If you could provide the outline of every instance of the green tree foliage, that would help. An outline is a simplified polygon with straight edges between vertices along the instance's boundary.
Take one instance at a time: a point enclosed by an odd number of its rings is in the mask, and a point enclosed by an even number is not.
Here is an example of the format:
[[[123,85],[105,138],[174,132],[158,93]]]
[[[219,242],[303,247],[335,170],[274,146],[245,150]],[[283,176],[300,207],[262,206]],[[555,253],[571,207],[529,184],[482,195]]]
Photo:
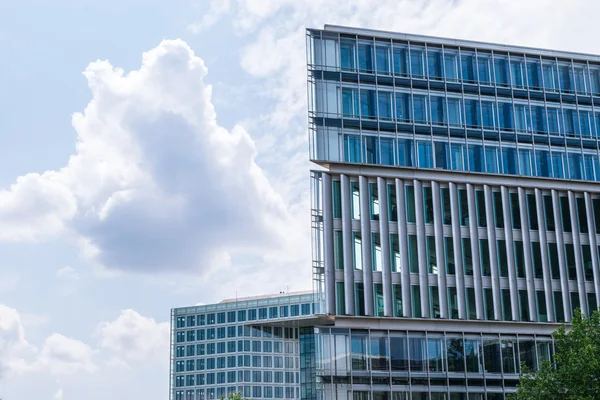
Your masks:
[[[517,393],[510,399],[514,400],[595,400],[600,399],[600,312],[596,311],[588,318],[582,315],[580,311],[576,309],[571,328],[568,332],[564,325],[553,334],[556,352],[554,359],[556,369],[550,362],[545,361],[538,370],[533,372],[529,371],[522,365],[521,370],[521,375]]]

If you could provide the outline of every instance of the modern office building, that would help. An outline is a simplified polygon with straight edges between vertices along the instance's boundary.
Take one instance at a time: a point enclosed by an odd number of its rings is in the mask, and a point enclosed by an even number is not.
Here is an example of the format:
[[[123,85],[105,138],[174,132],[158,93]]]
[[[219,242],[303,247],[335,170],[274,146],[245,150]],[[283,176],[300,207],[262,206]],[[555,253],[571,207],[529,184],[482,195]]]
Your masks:
[[[299,328],[285,323],[290,320],[299,321],[310,319],[315,306],[312,292],[287,293],[225,300],[216,304],[177,308],[171,311],[171,357],[170,400],[205,400],[219,399],[233,393],[241,393],[244,397],[254,399],[300,399],[299,382]]]
[[[569,323],[577,307],[586,315],[599,305],[600,177],[600,56],[333,26],[307,30],[310,159],[319,166],[312,173],[313,197],[313,247],[316,290],[328,319],[300,329],[301,398],[305,399],[404,400],[505,399],[505,393],[515,392],[521,362],[534,369],[554,352],[550,334],[564,321]]]

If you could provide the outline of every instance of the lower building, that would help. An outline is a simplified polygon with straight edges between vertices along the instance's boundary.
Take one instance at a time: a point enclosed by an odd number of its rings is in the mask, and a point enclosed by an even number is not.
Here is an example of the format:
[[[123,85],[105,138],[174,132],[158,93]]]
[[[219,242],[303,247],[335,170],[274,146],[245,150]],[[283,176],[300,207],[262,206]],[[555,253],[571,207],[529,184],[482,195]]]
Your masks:
[[[170,400],[205,400],[219,399],[233,393],[241,393],[245,398],[260,399],[300,399],[299,332],[299,322],[310,319],[317,310],[312,292],[295,292],[225,300],[216,304],[177,308],[171,310],[171,347]]]

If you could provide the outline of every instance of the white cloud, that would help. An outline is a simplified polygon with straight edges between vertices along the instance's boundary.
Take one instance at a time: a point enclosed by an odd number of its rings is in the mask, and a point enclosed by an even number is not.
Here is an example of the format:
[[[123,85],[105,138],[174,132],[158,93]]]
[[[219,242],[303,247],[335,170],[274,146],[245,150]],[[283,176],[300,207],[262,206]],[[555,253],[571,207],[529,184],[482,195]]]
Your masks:
[[[76,270],[69,266],[65,266],[65,267],[58,269],[55,274],[59,278],[61,278],[67,280],[77,280],[79,279],[79,275]]]
[[[8,373],[25,371],[27,368],[28,356],[30,356],[33,350],[32,346],[28,343],[25,337],[25,332],[18,312],[14,309],[0,304],[0,380]]]
[[[215,23],[219,21],[222,16],[226,14],[230,11],[230,0],[212,0],[209,7],[208,11],[204,14],[202,20],[197,23],[193,23],[188,26],[191,32],[195,33],[199,33],[203,31],[212,27]]]
[[[129,309],[122,311],[118,318],[114,321],[101,323],[98,327],[98,333],[101,337],[100,348],[114,353],[116,358],[121,358],[128,361],[134,361],[154,359],[159,359],[163,361],[168,359],[169,347],[169,322],[158,323],[153,319],[142,316],[134,310]]]
[[[58,389],[55,393],[53,398],[55,399],[53,400],[63,400],[63,398],[64,394],[62,389]]]
[[[52,374],[60,375],[77,373],[82,371],[87,372],[94,372],[97,368],[93,360],[94,356],[94,351],[89,345],[81,341],[56,333],[54,333],[45,340],[43,347],[36,362],[31,367],[33,370],[46,371]]]
[[[75,236],[82,245],[82,253],[108,268],[125,270],[206,269],[215,265],[226,265],[235,254],[261,254],[268,249],[276,250],[286,246],[286,229],[293,224],[285,202],[273,188],[255,161],[255,144],[243,127],[235,126],[230,132],[218,125],[211,99],[212,88],[203,81],[207,71],[203,61],[181,40],[166,41],[143,55],[142,68],[127,74],[103,60],[90,64],[84,73],[92,93],[92,99],[84,112],[73,115],[73,125],[77,133],[76,152],[61,170],[23,176],[7,190],[0,192],[0,240],[37,240],[66,232]]]

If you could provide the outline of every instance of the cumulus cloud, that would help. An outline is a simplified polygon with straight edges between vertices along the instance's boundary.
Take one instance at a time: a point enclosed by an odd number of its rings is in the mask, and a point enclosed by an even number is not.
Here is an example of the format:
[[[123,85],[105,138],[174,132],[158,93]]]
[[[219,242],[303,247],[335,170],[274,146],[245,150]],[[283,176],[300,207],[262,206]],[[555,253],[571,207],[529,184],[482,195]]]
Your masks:
[[[203,83],[208,70],[203,61],[181,40],[164,41],[144,55],[140,69],[126,73],[105,61],[93,62],[84,72],[93,97],[84,112],[73,115],[73,126],[77,133],[76,151],[63,169],[20,177],[9,189],[0,192],[0,240],[39,240],[65,232],[75,236],[82,245],[83,253],[105,267],[125,270],[199,269],[228,263],[232,254],[259,254],[269,248],[278,249],[284,245],[283,227],[289,226],[290,216],[286,205],[255,161],[256,151],[253,140],[242,126],[236,125],[230,131],[218,125],[211,99],[212,86]]]
[[[144,360],[155,358],[164,360],[168,358],[169,346],[169,322],[164,322],[158,323],[153,319],[142,316],[134,310],[129,309],[122,311],[118,318],[113,321],[101,323],[98,327],[98,333],[101,338],[100,345],[100,349],[112,352],[117,356],[129,361]]]
[[[163,362],[168,359],[169,349],[169,322],[157,322],[153,319],[145,317],[133,310],[124,310],[115,320],[100,322],[95,333],[100,339],[99,343],[95,346],[59,333],[54,333],[47,337],[41,346],[37,347],[27,341],[21,318],[17,310],[0,304],[0,379],[9,374],[19,374],[33,372],[42,372],[58,376],[95,372],[103,366],[131,366],[136,363]]]
[[[69,280],[77,280],[79,279],[79,275],[76,270],[69,266],[65,266],[57,270],[55,274],[59,278]]]

